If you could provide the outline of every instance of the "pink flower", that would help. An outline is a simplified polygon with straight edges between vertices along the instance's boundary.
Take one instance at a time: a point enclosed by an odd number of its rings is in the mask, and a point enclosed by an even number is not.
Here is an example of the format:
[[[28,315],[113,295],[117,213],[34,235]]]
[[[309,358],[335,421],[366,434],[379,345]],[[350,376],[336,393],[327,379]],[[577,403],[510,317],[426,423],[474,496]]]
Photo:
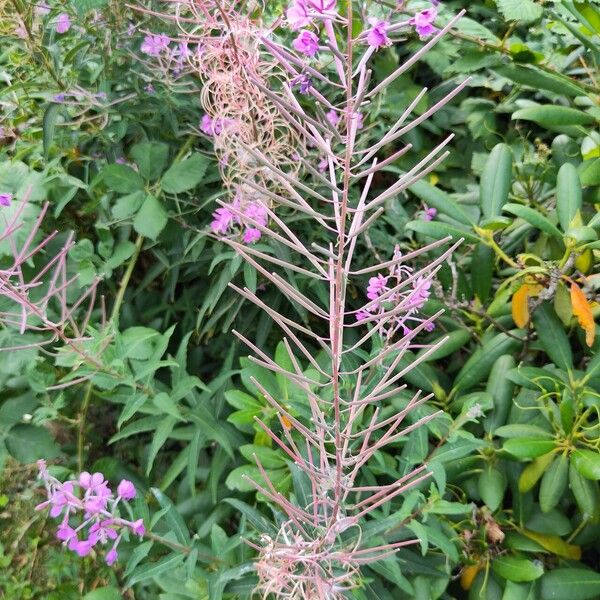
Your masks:
[[[316,34],[307,30],[302,30],[296,39],[295,38],[292,44],[295,50],[306,55],[306,56],[313,57],[317,53],[319,48],[318,43],[319,40]]]
[[[255,228],[248,228],[244,231],[243,238],[243,242],[247,244],[255,243],[257,241],[261,238],[261,231]]]
[[[234,214],[229,209],[225,207],[221,207],[213,213],[213,220],[210,225],[210,226],[214,233],[219,234],[225,234],[234,220]]]
[[[331,15],[336,14],[336,0],[305,0],[306,6],[320,14]]]
[[[433,7],[417,13],[414,17],[409,20],[409,23],[414,26],[421,39],[423,39],[433,34],[438,29],[433,26],[434,21],[437,16],[437,9]]]
[[[367,38],[367,43],[371,46],[376,49],[387,46],[391,43],[387,35],[388,22],[383,20],[371,19],[372,28],[368,31]]]
[[[35,11],[36,14],[41,16],[45,16],[50,12],[51,8],[46,2],[41,2],[36,6]]]
[[[421,277],[415,281],[413,286],[414,290],[411,296],[411,304],[413,308],[420,309],[425,303],[430,295],[429,290],[431,286],[431,280]]]
[[[367,296],[370,300],[374,300],[378,298],[385,290],[389,278],[379,274],[378,275],[369,279],[369,283],[367,289]]]
[[[105,555],[105,560],[108,566],[111,566],[117,561],[118,557],[117,549],[113,548]]]
[[[85,557],[91,552],[93,545],[89,540],[85,540],[79,541],[76,537],[71,539],[68,545],[69,549],[75,552],[81,557]]]
[[[357,321],[361,321],[366,319],[370,317],[371,313],[366,310],[362,309],[358,311],[357,311],[355,315]]]
[[[110,519],[108,519],[103,521],[94,523],[89,530],[89,541],[94,545],[99,542],[102,544],[106,544],[108,540],[114,540],[118,538],[118,535],[113,526],[114,522]]]
[[[69,525],[63,524],[57,529],[56,536],[58,539],[64,542],[68,542],[72,539],[77,538],[76,532]]]
[[[13,199],[13,195],[9,193],[0,193],[0,206],[4,206],[6,207],[10,206]]]
[[[303,0],[295,0],[291,6],[287,9],[286,16],[291,29],[297,30],[310,24],[312,20],[308,14],[308,10]]]
[[[119,484],[117,490],[118,496],[125,500],[130,500],[136,498],[136,489],[133,483],[127,480],[122,480]]]
[[[261,225],[266,226],[268,222],[268,214],[266,209],[264,205],[257,201],[251,203],[245,208],[244,213],[249,218],[253,219]]]
[[[57,33],[62,34],[68,32],[71,27],[71,23],[69,15],[66,13],[62,13],[58,15],[56,22],[56,26],[55,28]]]
[[[336,127],[340,121],[340,117],[337,112],[333,109],[331,109],[325,115],[328,121],[332,126]]]
[[[79,481],[80,486],[84,489],[93,489],[105,483],[104,477],[102,473],[97,472],[92,475],[88,472],[85,471],[80,474]]]
[[[320,173],[323,173],[328,169],[329,165],[328,159],[324,157],[320,161],[318,165],[318,169]]]
[[[140,49],[144,53],[150,56],[158,56],[169,47],[170,41],[169,37],[163,34],[158,35],[148,35],[145,37]]]

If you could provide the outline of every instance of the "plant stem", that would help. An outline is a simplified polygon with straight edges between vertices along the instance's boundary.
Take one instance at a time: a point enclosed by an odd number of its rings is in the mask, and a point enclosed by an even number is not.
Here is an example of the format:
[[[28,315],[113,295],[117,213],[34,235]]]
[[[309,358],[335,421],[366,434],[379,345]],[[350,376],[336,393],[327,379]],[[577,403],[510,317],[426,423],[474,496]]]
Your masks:
[[[84,448],[85,426],[87,413],[91,398],[93,388],[92,383],[90,380],[86,387],[86,389],[78,418],[78,431],[77,446],[78,468],[79,472],[84,471],[83,458]]]
[[[118,319],[119,313],[124,297],[127,288],[137,261],[143,244],[144,238],[142,235],[138,235],[135,244],[135,249],[124,274],[123,275],[111,314],[110,321],[116,324],[118,323]]]

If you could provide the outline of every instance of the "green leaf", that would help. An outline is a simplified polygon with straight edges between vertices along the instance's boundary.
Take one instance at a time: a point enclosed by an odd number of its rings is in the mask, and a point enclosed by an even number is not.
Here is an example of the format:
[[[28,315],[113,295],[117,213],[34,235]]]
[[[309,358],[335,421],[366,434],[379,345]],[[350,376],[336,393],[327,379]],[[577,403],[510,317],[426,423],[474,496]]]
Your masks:
[[[157,454],[169,437],[177,421],[174,417],[168,416],[161,419],[156,429],[148,452],[146,472],[147,476],[152,469],[153,464]],[[123,434],[125,429],[120,433]]]
[[[512,404],[514,388],[514,383],[505,376],[508,371],[517,365],[512,355],[505,354],[497,358],[492,367],[485,390],[492,395],[493,401],[493,410],[487,415],[483,422],[484,428],[487,432],[492,432],[505,423]]]
[[[575,97],[586,94],[585,89],[578,85],[577,82],[559,74],[549,73],[542,71],[535,66],[523,65],[504,65],[499,67],[493,67],[492,70],[502,76],[516,83],[538,90],[547,90],[560,95],[564,95]]]
[[[501,355],[506,354],[514,353],[521,347],[522,343],[520,340],[509,336],[504,333],[500,333],[489,340],[470,357],[463,366],[456,377],[454,389],[463,392],[469,389],[487,377],[495,362]],[[512,334],[516,336],[522,336],[523,332],[515,330]]]
[[[556,206],[558,218],[562,229],[566,232],[568,230],[573,219],[582,206],[582,191],[578,173],[576,168],[570,163],[565,163],[560,168],[557,175],[556,194]]]
[[[560,454],[552,463],[543,474],[540,487],[539,498],[540,507],[543,512],[548,512],[555,507],[563,496],[567,483],[568,475],[569,461],[566,455]]]
[[[55,134],[56,122],[60,111],[62,107],[60,103],[51,103],[47,108],[44,114],[42,123],[43,131],[43,142],[44,158],[48,160],[49,153]]]
[[[20,462],[25,464],[34,462],[40,459],[51,459],[56,457],[60,454],[60,450],[53,437],[48,430],[43,427],[25,424],[19,424],[10,429],[5,440],[6,448],[13,457]]]
[[[531,0],[496,0],[496,3],[505,20],[510,21],[516,20],[517,21],[530,22],[539,19],[543,13],[543,9],[541,5],[537,4]]]
[[[535,584],[516,583],[511,581],[507,581],[502,600],[536,600],[537,596],[536,595]]]
[[[504,476],[500,470],[486,466],[480,475],[478,482],[478,488],[481,498],[491,511],[495,512],[501,505],[506,485],[506,481]]]
[[[152,239],[156,239],[166,225],[168,220],[168,216],[162,204],[153,195],[147,195],[140,209],[134,218],[133,225],[137,233],[144,236]]]
[[[148,142],[136,144],[131,150],[131,155],[139,168],[139,172],[143,178],[150,181],[154,181],[160,177],[166,166],[169,152],[169,148],[167,144],[159,142]]]
[[[522,495],[523,494],[531,490],[542,476],[554,458],[554,453],[548,453],[536,458],[525,467],[520,476],[518,482],[518,488]]]
[[[128,587],[130,587],[141,581],[148,581],[161,574],[174,569],[182,563],[185,557],[185,555],[181,553],[172,553],[153,563],[147,563],[134,570],[127,583]]]
[[[126,219],[134,215],[140,208],[146,196],[144,191],[139,190],[131,194],[118,198],[111,210],[112,215],[115,219],[120,220]]]
[[[584,519],[592,518],[597,521],[600,511],[600,495],[597,483],[587,478],[582,476],[571,460],[569,471],[569,479],[570,487]]]
[[[580,110],[568,107],[557,105],[539,105],[537,106],[531,106],[519,109],[512,114],[512,119],[517,120],[521,120],[532,121],[545,128],[562,133],[568,133],[574,129],[577,133],[576,127],[580,127],[594,124],[596,120],[594,116]]]
[[[600,574],[589,569],[570,566],[567,568],[558,568],[544,574],[541,580],[541,593],[540,598],[547,600],[596,600],[600,594]]]
[[[493,560],[492,567],[495,573],[510,581],[517,582],[526,582],[533,581],[539,578],[543,575],[544,571],[542,564],[537,561],[511,556],[506,555],[500,556]]]
[[[431,342],[432,345],[436,343],[441,339],[447,336],[447,340],[436,350],[427,356],[424,360],[424,362],[429,362],[436,361],[456,352],[464,346],[465,346],[470,339],[471,335],[469,331],[465,329],[459,329],[450,332],[444,336],[442,336]],[[426,347],[417,354],[417,357],[421,356],[427,351]]]
[[[130,194],[144,189],[144,182],[140,175],[128,165],[116,164],[112,164],[105,166],[101,173],[102,178],[107,187],[113,191],[125,194]]]
[[[460,205],[448,194],[439,188],[428,183],[424,180],[420,180],[409,187],[408,189],[429,206],[435,208],[438,212],[446,215],[459,222],[468,226],[472,226],[473,222]]]
[[[117,588],[111,586],[109,587],[98,588],[86,594],[83,598],[83,600],[122,600],[122,596]]]
[[[481,176],[480,185],[480,203],[484,217],[488,218],[499,216],[504,205],[507,201],[512,181],[512,152],[509,146],[503,143],[499,143],[492,150],[486,162]]]
[[[581,475],[586,478],[592,480],[600,480],[600,452],[584,449],[576,449],[572,454],[571,459],[574,466]]]
[[[555,443],[556,442],[544,439],[519,438],[517,439],[510,439],[505,442],[503,446],[503,449],[518,458],[534,458],[552,451],[555,447]]]
[[[495,435],[505,438],[529,438],[533,437],[543,439],[553,439],[554,434],[551,432],[534,425],[513,423],[500,427],[495,431]]]
[[[209,159],[201,154],[193,154],[190,158],[174,164],[170,167],[164,175],[161,184],[164,191],[168,193],[178,194],[192,189],[198,185],[203,179],[209,163]]]
[[[478,242],[479,238],[472,232],[466,229],[451,225],[438,221],[431,221],[416,220],[406,223],[406,229],[414,231],[436,240],[440,240],[449,237],[455,242],[463,238],[471,242]]]
[[[553,309],[551,304],[545,302],[536,309],[533,315],[533,323],[538,336],[539,341],[545,352],[555,365],[566,371],[573,368],[573,357],[569,341],[562,324]]]
[[[471,280],[474,293],[482,304],[487,303],[492,287],[495,258],[494,251],[490,247],[483,243],[478,243],[475,247],[471,260],[470,270],[471,272]]]
[[[520,218],[521,218],[534,227],[562,241],[562,234],[555,225],[554,225],[544,216],[535,210],[518,204],[508,203],[502,209],[506,211]]]
[[[189,545],[191,542],[188,528],[183,519],[169,498],[162,493],[158,488],[151,488],[152,493],[162,508],[165,509],[164,517],[168,525],[168,528],[170,532],[174,533],[178,541],[184,545]]]

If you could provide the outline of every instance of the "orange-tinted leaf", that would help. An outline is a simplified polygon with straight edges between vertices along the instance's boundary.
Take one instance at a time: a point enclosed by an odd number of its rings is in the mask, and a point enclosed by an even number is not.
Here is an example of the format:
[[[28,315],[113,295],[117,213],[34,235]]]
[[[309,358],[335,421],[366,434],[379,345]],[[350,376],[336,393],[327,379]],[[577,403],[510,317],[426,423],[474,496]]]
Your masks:
[[[460,578],[460,584],[462,589],[466,591],[470,589],[477,574],[480,570],[483,564],[479,563],[478,564],[465,567],[462,572]]]
[[[586,344],[590,347],[593,345],[595,337],[595,323],[591,307],[585,295],[576,283],[571,283],[571,299],[573,311],[578,320],[579,324],[585,332],[586,336]]]
[[[520,328],[525,328],[529,322],[530,318],[528,303],[529,298],[538,295],[542,288],[539,284],[524,284],[513,294],[512,301],[512,317],[515,324]]]
[[[292,423],[290,419],[285,415],[281,415],[281,421],[284,427],[289,430],[290,429],[292,428]]]

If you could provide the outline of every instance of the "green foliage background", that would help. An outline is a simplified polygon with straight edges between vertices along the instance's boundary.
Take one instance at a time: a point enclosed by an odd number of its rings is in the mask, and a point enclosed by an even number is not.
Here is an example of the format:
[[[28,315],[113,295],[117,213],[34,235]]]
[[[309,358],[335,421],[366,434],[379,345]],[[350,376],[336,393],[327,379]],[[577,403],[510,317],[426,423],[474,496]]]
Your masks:
[[[248,362],[230,330],[235,327],[284,362],[279,335],[267,318],[226,288],[231,280],[255,289],[261,284],[266,304],[290,311],[280,295],[205,231],[217,198],[223,194],[211,145],[194,133],[202,115],[197,94],[180,94],[164,85],[136,59],[142,34],[123,36],[128,24],[142,18],[117,0],[80,0],[60,3],[78,27],[62,37],[50,27],[19,40],[13,33],[17,14],[28,28],[33,22],[31,3],[18,0],[1,3],[0,98],[5,138],[0,141],[0,192],[33,192],[27,222],[32,223],[46,198],[52,209],[44,227],[76,234],[70,261],[82,289],[98,276],[111,313],[109,331],[92,330],[91,346],[107,343],[103,369],[88,383],[49,393],[48,387],[92,371],[65,352],[51,357],[35,349],[0,354],[0,596],[9,599],[248,598],[254,585],[251,550],[243,541],[271,528],[272,511],[242,478],[253,474],[252,453],[257,453],[282,492],[299,496],[305,483],[289,462],[253,424],[256,414],[268,423],[276,417],[249,382],[253,375],[294,410],[303,410],[298,390]],[[586,600],[600,597],[600,357],[600,335],[589,345],[572,304],[571,284],[578,281],[594,317],[599,313],[600,189],[600,6],[590,1],[479,0],[470,3],[456,30],[391,87],[365,123],[375,138],[394,121],[425,85],[429,90],[415,110],[420,115],[458,82],[470,76],[466,89],[431,119],[409,134],[415,153],[389,166],[376,184],[380,187],[453,132],[452,154],[430,178],[389,201],[361,253],[366,265],[391,254],[396,243],[407,249],[447,236],[466,240],[440,274],[440,289],[426,310],[447,310],[427,342],[448,336],[450,340],[407,378],[408,386],[434,393],[436,399],[409,417],[414,420],[441,408],[445,413],[378,455],[367,476],[380,482],[426,460],[433,472],[433,480],[381,509],[363,536],[390,541],[414,537],[420,543],[364,570],[364,581],[354,598]],[[161,541],[124,544],[119,566],[110,570],[92,557],[76,561],[52,536],[50,521],[32,509],[39,500],[30,463],[41,457],[55,460],[61,473],[100,469],[113,481],[127,476],[144,492],[134,509]],[[412,36],[402,45],[380,51],[374,60],[374,78],[381,81],[421,42]],[[82,116],[72,104],[54,102],[55,95],[78,87],[108,98]],[[524,283],[545,289],[526,324],[513,297]],[[17,331],[0,329],[2,348],[24,343]],[[424,204],[439,211],[433,222],[420,219]],[[441,16],[462,8],[458,1],[447,0]],[[409,396],[389,399],[389,410],[401,408]],[[319,231],[306,230],[305,238],[319,243]],[[157,25],[144,17],[138,31]],[[0,246],[0,267],[10,249]],[[363,290],[351,290],[359,306]]]

